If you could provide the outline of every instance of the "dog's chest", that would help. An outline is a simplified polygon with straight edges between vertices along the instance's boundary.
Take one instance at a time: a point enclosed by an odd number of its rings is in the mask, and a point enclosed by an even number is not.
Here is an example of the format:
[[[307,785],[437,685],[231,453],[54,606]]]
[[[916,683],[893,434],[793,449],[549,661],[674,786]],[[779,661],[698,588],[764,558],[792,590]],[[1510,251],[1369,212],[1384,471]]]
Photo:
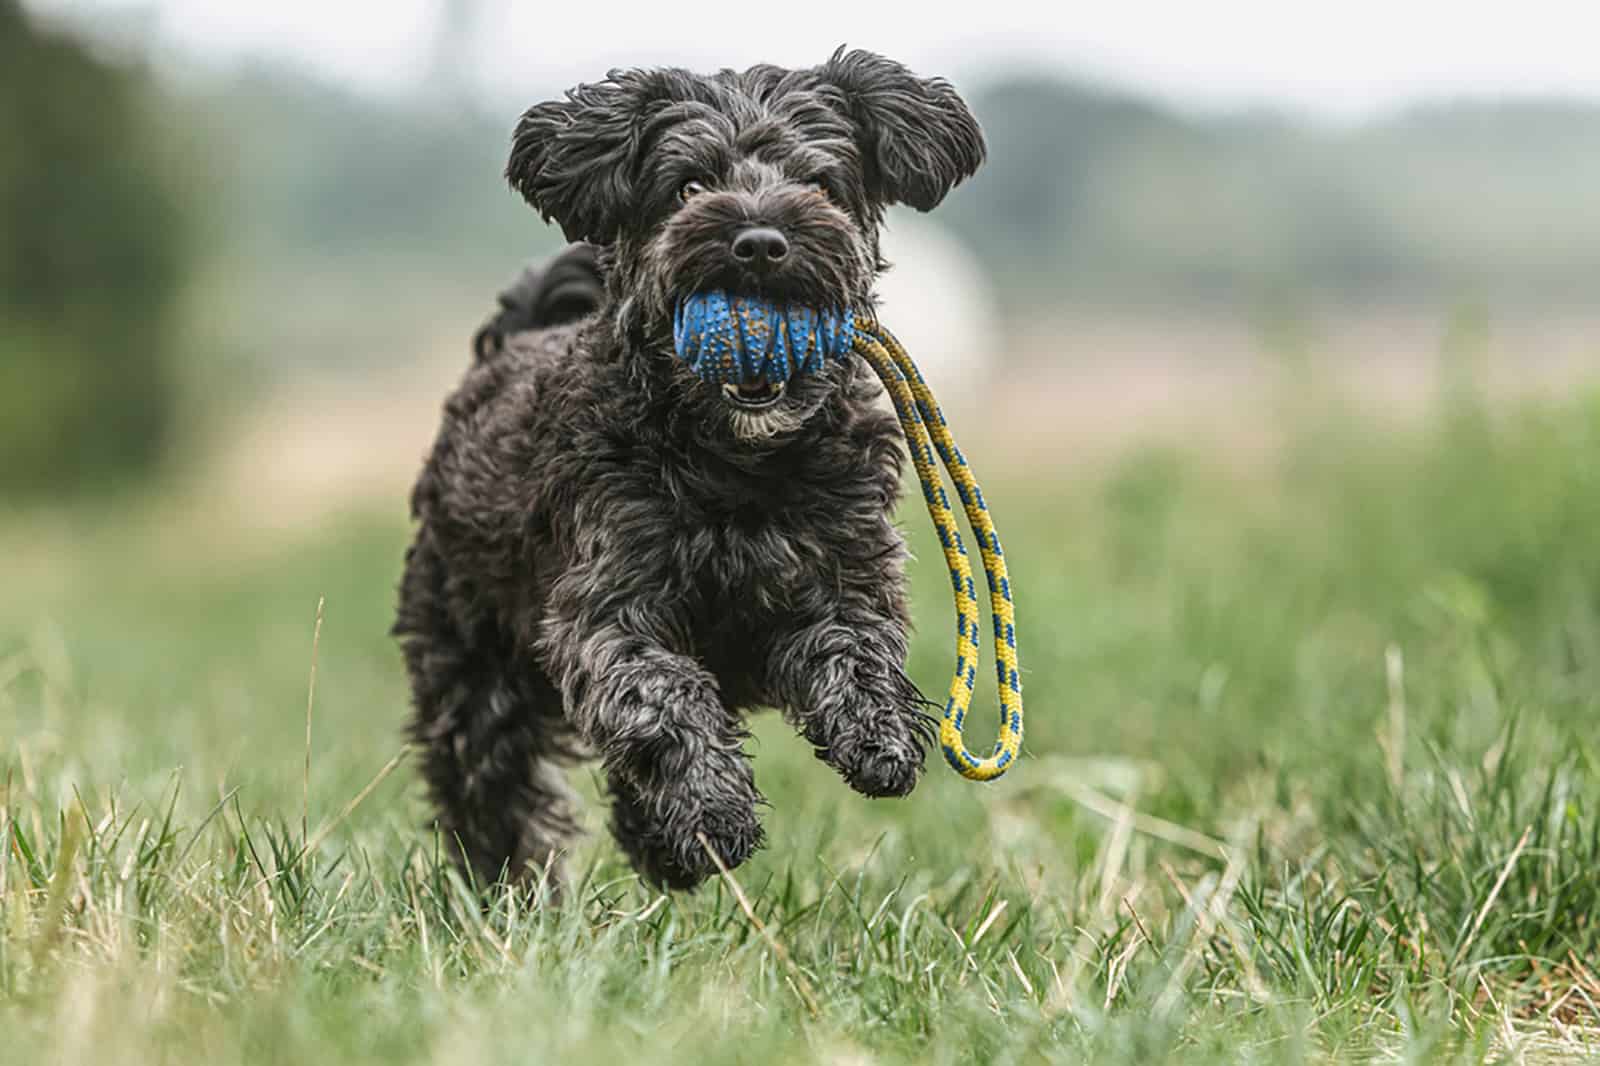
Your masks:
[[[700,649],[741,647],[820,612],[838,595],[843,574],[871,567],[861,559],[885,558],[897,542],[880,490],[857,472],[841,474],[842,464],[825,455],[807,455],[773,470],[735,470],[699,457],[656,453],[626,484],[632,499],[614,501],[616,514],[647,512],[655,515],[654,533],[635,555],[635,562],[664,566],[652,584],[665,590]]]
[[[684,556],[704,623],[718,627],[764,624],[774,613],[788,613],[799,599],[824,578],[829,548],[815,523],[803,515],[775,510],[763,501],[748,501],[730,506],[692,507],[684,525]]]

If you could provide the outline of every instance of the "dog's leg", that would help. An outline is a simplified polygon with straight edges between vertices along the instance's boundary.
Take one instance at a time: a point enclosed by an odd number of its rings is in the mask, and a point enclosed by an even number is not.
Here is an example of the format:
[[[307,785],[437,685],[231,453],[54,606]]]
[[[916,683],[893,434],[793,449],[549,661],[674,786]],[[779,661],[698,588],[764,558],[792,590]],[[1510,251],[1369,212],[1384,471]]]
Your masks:
[[[644,580],[637,566],[606,564],[599,567],[608,580],[590,583],[581,571],[570,572],[558,583],[542,628],[550,668],[564,696],[569,718],[603,762],[614,799],[612,831],[638,871],[653,883],[676,889],[690,888],[717,872],[700,836],[730,868],[739,864],[760,846],[762,835],[756,811],[762,800],[742,748],[743,732],[720,696],[715,680],[695,659],[668,649],[666,635],[682,631],[659,592],[634,595],[623,575],[659,590],[662,585]]]
[[[675,889],[691,888],[716,872],[700,840],[701,834],[728,867],[737,866],[760,846],[762,835],[756,811],[762,801],[741,746],[743,733],[719,697],[713,678],[694,660],[618,635],[588,642],[580,663],[567,673],[570,710],[587,740],[601,753],[614,803],[611,830],[637,870],[653,883]]]
[[[879,595],[845,595],[774,638],[767,657],[767,688],[786,709],[786,716],[815,748],[817,756],[835,768],[850,786],[870,797],[902,796],[913,790],[934,733],[934,720],[922,710],[923,700],[903,669],[907,652],[907,624],[899,592],[883,595],[880,576],[877,585],[860,585],[860,589],[879,588]]]
[[[436,813],[438,825],[463,867],[481,888],[503,877],[531,886],[545,880],[552,894],[560,893],[560,854],[579,832],[576,801],[559,763],[572,752],[573,740],[560,715],[559,697],[534,666],[508,672],[492,632],[468,633],[455,619],[443,565],[423,532],[408,557],[396,634],[401,637],[414,694],[414,713],[408,731],[422,750],[422,769]]]

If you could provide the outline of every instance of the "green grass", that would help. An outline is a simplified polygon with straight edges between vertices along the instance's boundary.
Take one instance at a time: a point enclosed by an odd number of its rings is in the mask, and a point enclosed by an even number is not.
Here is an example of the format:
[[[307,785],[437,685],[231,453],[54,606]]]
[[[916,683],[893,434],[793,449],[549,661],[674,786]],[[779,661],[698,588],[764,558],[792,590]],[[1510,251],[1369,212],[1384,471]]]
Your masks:
[[[992,478],[988,487],[1014,569],[1030,717],[1025,761],[997,786],[971,786],[935,764],[911,800],[873,803],[852,795],[773,715],[759,719],[754,740],[771,844],[735,874],[770,942],[722,882],[670,899],[639,886],[604,837],[596,803],[567,907],[539,910],[500,895],[485,909],[440,861],[409,766],[381,775],[400,750],[406,688],[386,629],[406,530],[399,517],[348,517],[285,545],[245,550],[199,522],[168,519],[159,501],[7,526],[0,605],[0,1062],[158,1063],[655,1062],[731,1063],[1492,1061],[1594,1055],[1600,1039],[1600,779],[1595,761],[1600,688],[1600,404],[1589,398],[1492,417],[1464,392],[1422,426],[1387,430],[1334,405],[1292,412],[1289,446],[1270,467],[1239,474],[1184,448],[1148,446],[1102,472],[1050,483]],[[937,692],[950,666],[948,603],[923,515],[906,511],[918,547],[915,677]],[[306,810],[302,810],[306,692],[316,605],[325,596]]]

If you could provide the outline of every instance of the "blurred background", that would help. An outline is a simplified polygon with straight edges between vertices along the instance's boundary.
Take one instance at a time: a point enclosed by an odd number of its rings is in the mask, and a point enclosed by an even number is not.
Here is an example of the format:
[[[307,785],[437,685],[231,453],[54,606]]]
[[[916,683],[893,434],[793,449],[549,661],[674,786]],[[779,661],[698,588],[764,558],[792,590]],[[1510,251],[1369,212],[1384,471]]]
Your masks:
[[[905,6],[810,5],[817,18],[707,37],[713,9],[627,5],[627,17],[601,19],[581,5],[517,5],[505,0],[407,0],[375,9],[287,0],[268,6],[178,0],[0,0],[0,279],[0,504],[7,508],[129,489],[152,477],[178,478],[239,508],[252,532],[297,525],[364,495],[396,507],[432,431],[438,402],[465,362],[465,340],[518,263],[557,242],[500,179],[509,130],[521,108],[619,64],[814,64],[844,38],[953,78],[979,112],[991,142],[989,165],[933,215],[896,214],[890,222],[887,312],[958,408],[994,397],[1034,460],[1065,467],[1135,436],[1200,434],[1248,455],[1271,441],[1255,410],[1264,382],[1281,391],[1283,356],[1324,365],[1378,408],[1413,411],[1437,374],[1442,342],[1469,334],[1497,389],[1565,388],[1588,372],[1600,350],[1600,68],[1590,60],[1580,5],[1543,3],[1472,13],[1444,3],[1348,4],[1310,15],[1255,1],[1208,5],[1203,15],[1145,2],[1050,14],[1024,0],[992,2],[955,20]]]

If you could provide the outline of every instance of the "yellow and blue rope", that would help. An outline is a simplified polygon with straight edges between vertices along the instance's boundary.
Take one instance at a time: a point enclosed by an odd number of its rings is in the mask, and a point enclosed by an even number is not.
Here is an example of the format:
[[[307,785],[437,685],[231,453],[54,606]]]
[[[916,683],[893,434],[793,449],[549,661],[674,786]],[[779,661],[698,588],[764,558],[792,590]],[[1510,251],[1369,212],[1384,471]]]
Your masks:
[[[818,370],[825,360],[844,360],[852,350],[873,368],[891,395],[951,577],[957,618],[956,665],[939,732],[941,749],[952,768],[969,779],[985,781],[1001,777],[1019,757],[1023,733],[1023,708],[1011,587],[999,538],[977,480],[957,445],[933,393],[903,346],[872,317],[773,305],[759,299],[713,291],[693,295],[680,304],[674,322],[676,352],[704,379],[715,382],[787,379],[791,373]],[[964,744],[963,729],[975,687],[980,649],[978,599],[968,552],[940,475],[940,463],[950,477],[978,544],[987,582],[995,640],[1000,722],[995,750],[986,758],[972,754]]]
[[[951,577],[957,618],[956,665],[940,728],[940,745],[948,763],[965,778],[984,781],[1001,777],[1020,754],[1024,718],[1011,587],[1000,541],[977,480],[950,432],[945,417],[921,373],[895,337],[875,321],[855,319],[854,350],[874,369],[891,395]],[[992,755],[980,758],[966,748],[962,731],[975,687],[979,654],[979,616],[976,591],[968,554],[935,461],[935,451],[952,481],[979,546],[989,592],[996,648],[995,661],[1000,712],[999,735]]]

